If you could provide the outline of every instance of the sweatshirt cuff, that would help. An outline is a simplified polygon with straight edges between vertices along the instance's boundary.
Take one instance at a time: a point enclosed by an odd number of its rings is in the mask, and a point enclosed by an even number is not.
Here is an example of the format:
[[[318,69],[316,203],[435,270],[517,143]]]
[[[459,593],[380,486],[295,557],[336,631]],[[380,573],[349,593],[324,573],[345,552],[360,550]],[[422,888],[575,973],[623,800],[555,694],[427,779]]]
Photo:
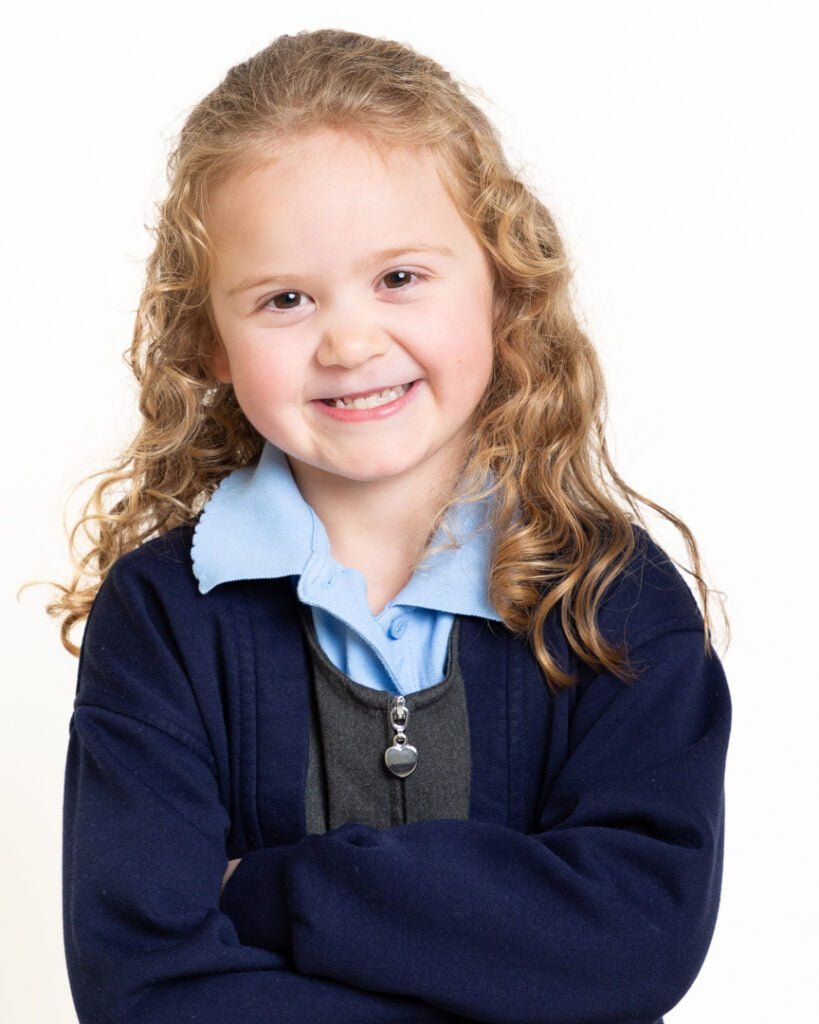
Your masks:
[[[291,945],[290,916],[288,910],[286,892],[285,863],[291,848],[286,846],[250,851],[244,855],[225,886],[220,898],[220,909],[231,918],[241,944],[280,953],[289,953]]]

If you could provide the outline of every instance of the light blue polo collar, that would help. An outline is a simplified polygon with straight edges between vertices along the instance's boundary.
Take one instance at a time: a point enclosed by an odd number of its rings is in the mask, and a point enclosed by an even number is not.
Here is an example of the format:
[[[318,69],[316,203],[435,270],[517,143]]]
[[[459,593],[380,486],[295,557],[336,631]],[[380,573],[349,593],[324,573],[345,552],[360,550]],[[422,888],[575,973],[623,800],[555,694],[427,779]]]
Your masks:
[[[193,571],[203,595],[220,584],[241,580],[301,577],[309,563],[329,563],[338,566],[331,554],[327,534],[322,522],[297,488],[284,453],[268,443],[263,448],[258,464],[233,471],[220,484],[203,509],[195,529],[192,549]],[[501,621],[487,595],[491,535],[487,528],[481,528],[482,507],[468,504],[453,510],[447,523],[459,546],[442,548],[427,559],[391,603]]]

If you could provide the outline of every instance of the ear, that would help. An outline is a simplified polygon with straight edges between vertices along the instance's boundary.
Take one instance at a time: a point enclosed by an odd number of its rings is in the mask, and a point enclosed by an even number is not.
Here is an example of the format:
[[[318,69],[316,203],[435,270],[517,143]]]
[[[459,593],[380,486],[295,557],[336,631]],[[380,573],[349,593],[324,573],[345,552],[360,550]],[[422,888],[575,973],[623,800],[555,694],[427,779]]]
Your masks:
[[[211,353],[209,359],[210,369],[212,374],[219,382],[228,384],[232,382],[232,376],[227,352],[223,344],[220,339],[214,337]]]
[[[491,305],[491,309],[493,324],[497,324],[500,316],[503,305],[503,297],[502,297],[499,285],[493,282]]]
[[[221,383],[232,383],[232,376],[227,351],[222,341],[211,308],[209,299],[204,306],[205,318],[200,324],[198,329],[199,349],[203,362],[213,377]]]

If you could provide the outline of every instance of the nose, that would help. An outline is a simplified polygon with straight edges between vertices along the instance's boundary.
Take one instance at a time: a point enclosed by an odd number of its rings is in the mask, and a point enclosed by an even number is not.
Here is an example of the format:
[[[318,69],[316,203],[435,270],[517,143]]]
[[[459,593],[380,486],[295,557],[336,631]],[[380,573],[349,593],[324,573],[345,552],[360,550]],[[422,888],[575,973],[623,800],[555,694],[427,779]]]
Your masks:
[[[352,317],[344,320],[338,318],[324,327],[316,355],[321,366],[340,366],[351,369],[361,365],[371,358],[383,354],[389,348],[390,342],[389,334],[376,324],[359,318]]]

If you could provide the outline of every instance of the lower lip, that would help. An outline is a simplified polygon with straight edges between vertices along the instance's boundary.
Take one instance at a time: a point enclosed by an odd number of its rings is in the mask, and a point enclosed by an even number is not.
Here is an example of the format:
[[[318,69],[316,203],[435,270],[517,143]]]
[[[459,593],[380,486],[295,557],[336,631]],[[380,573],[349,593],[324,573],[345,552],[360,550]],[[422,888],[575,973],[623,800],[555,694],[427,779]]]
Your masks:
[[[341,407],[328,405],[319,399],[311,403],[324,414],[339,422],[354,423],[383,419],[396,414],[401,411],[414,399],[421,381],[417,380],[412,382],[410,386],[403,395],[387,403],[367,409]]]

